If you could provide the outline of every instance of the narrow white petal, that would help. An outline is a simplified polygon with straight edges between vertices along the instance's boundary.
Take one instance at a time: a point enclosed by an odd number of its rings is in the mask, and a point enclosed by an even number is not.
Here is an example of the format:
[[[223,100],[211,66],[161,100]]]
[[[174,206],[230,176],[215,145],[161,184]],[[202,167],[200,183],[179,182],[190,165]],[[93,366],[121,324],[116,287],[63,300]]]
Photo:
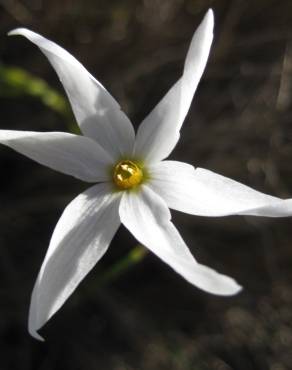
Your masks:
[[[108,155],[106,151],[93,140],[87,137],[60,132],[38,132],[22,131],[0,130],[0,143],[9,147],[41,164],[63,173],[68,174],[88,182],[107,181],[109,177],[109,166],[113,163],[113,159]]]
[[[149,172],[151,179],[149,186],[163,198],[169,207],[187,213],[203,216],[253,215],[256,216],[281,217],[292,216],[292,199],[285,200],[262,193],[233,180],[205,169],[198,168],[196,169],[192,166],[185,163],[173,161],[164,161],[149,167]]]
[[[231,295],[236,293],[242,288],[232,279],[196,262],[180,235],[170,220],[170,213],[164,201],[149,188],[143,184],[139,192],[128,192],[123,195],[120,206],[120,213],[121,221],[137,239],[137,240],[148,248],[189,282],[203,290],[214,294],[223,295]]]
[[[213,37],[213,31],[214,19],[212,10],[210,9],[205,16],[202,22],[196,31],[191,42],[189,50],[187,54],[182,77],[168,92],[160,102],[141,124],[138,130],[135,146],[135,152],[137,157],[142,158],[148,162],[158,161],[167,157],[171,152],[179,139],[179,131],[187,114],[193,97],[206,65]]]
[[[133,146],[135,133],[132,125],[128,118],[121,110],[120,106],[104,87],[70,54],[65,50],[53,42],[36,33],[24,28],[19,28],[10,32],[9,35],[22,35],[38,46],[48,59],[54,68],[60,79],[65,89],[77,120],[84,135],[93,138],[110,153],[114,153],[118,157],[131,153]]]
[[[112,195],[108,184],[99,184],[92,187],[73,200],[66,208],[55,229],[44,261],[41,268],[32,294],[29,317],[29,331],[31,335],[38,339],[42,339],[37,332],[59,309],[73,292],[79,284],[105,253],[110,243],[120,224],[118,209],[120,201],[120,195],[117,193]]]

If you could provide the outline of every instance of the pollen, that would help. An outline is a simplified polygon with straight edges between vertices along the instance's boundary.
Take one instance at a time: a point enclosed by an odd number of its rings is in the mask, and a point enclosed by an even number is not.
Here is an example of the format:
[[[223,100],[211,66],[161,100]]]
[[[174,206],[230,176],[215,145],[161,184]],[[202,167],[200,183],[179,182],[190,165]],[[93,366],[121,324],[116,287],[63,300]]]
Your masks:
[[[142,182],[143,178],[143,173],[142,169],[138,164],[133,162],[129,160],[124,160],[120,162],[114,167],[113,178],[114,182],[120,190],[121,189],[129,189],[134,187],[138,185]]]

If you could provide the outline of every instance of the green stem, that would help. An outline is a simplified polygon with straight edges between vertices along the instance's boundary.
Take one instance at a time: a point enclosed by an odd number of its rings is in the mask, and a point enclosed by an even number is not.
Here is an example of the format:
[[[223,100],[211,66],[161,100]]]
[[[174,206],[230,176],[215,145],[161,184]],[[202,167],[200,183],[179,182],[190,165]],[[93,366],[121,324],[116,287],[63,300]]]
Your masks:
[[[0,97],[12,97],[10,98],[26,95],[33,97],[41,101],[46,106],[64,117],[64,122],[71,133],[80,133],[79,129],[75,122],[70,106],[67,100],[64,96],[49,85],[43,80],[18,67],[5,66],[0,63]]]
[[[102,286],[107,284],[111,282],[116,279],[123,274],[131,267],[137,264],[143,260],[147,253],[148,252],[146,248],[141,245],[137,245],[139,246],[134,247],[131,251],[115,263],[106,271],[101,276],[98,281],[98,286]]]

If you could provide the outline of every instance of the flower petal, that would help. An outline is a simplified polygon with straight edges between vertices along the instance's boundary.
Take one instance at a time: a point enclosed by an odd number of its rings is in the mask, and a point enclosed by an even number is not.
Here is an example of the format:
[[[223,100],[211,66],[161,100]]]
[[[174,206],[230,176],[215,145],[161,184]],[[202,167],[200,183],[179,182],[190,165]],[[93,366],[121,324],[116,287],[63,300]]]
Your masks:
[[[137,240],[148,248],[188,281],[203,290],[214,294],[223,295],[231,295],[236,293],[242,288],[232,279],[196,262],[180,235],[170,220],[170,213],[164,201],[148,187],[142,184],[140,192],[125,192],[122,198],[119,210],[121,221],[130,232],[134,235]]]
[[[179,132],[186,115],[188,111],[194,94],[206,65],[213,37],[213,26],[214,22],[212,9],[210,9],[205,16],[202,22],[194,34],[186,59],[184,67],[183,75],[179,81],[172,87],[160,102],[141,124],[138,130],[135,145],[135,153],[138,158],[141,158],[147,162],[159,161],[167,157],[171,152],[179,139]]]
[[[24,131],[0,130],[0,143],[5,145],[30,158],[41,164],[63,173],[68,174],[87,182],[106,181],[109,179],[108,166],[114,162],[99,144],[87,137],[60,132],[36,132]]]
[[[9,35],[22,35],[38,46],[48,59],[54,68],[60,79],[66,91],[76,118],[84,135],[95,139],[109,153],[115,153],[116,158],[132,153],[135,135],[133,127],[126,115],[122,112],[119,105],[109,93],[74,57],[61,47],[38,34],[24,28],[19,28],[10,32]]]
[[[292,199],[285,200],[262,193],[233,180],[205,169],[198,168],[196,169],[192,166],[185,163],[173,161],[164,161],[149,167],[149,174],[151,178],[151,182],[149,186],[163,198],[169,207],[187,213],[203,216],[253,215],[256,216],[279,217],[292,216]]]
[[[31,335],[38,339],[42,340],[42,338],[37,332],[59,309],[73,292],[78,285],[105,253],[110,243],[120,224],[118,209],[120,201],[119,193],[111,194],[109,185],[105,184],[99,184],[90,188],[76,198],[67,206],[58,223],[55,229],[44,261],[41,268],[32,294],[29,317],[29,331]]]

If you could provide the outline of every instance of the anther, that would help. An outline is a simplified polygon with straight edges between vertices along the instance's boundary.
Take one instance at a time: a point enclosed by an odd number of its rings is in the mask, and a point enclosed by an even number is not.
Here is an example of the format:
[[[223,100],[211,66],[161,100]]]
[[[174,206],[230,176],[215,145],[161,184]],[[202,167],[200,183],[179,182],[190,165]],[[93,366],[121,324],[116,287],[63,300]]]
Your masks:
[[[143,172],[140,166],[133,162],[129,160],[124,160],[120,162],[115,166],[113,175],[113,179],[118,188],[123,189],[128,189],[136,186],[140,184],[143,178]]]

